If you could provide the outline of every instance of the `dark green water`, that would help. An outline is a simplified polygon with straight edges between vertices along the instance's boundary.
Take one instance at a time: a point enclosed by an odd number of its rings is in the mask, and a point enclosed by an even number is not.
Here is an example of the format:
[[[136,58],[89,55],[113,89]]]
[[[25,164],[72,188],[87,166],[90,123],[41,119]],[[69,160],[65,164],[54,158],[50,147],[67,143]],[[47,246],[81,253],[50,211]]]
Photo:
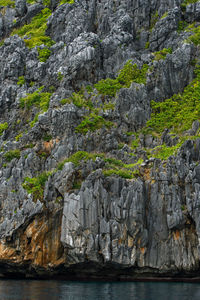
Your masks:
[[[164,283],[142,282],[124,282],[126,283],[118,282],[80,282],[58,281],[15,280],[0,280],[0,300],[52,300],[56,299],[73,300],[141,300],[200,300],[200,284],[194,283]]]

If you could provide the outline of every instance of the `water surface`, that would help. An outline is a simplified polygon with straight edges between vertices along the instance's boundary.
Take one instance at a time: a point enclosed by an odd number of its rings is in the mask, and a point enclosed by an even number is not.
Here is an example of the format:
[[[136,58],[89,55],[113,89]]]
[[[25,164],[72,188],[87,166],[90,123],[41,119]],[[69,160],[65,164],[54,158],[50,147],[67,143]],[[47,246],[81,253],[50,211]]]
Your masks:
[[[171,283],[163,282],[164,283],[156,282],[81,282],[61,281],[51,280],[53,281],[31,280],[0,280],[0,299],[3,300],[52,300],[56,299],[73,300],[141,300],[200,300],[200,283],[177,283],[169,282]]]

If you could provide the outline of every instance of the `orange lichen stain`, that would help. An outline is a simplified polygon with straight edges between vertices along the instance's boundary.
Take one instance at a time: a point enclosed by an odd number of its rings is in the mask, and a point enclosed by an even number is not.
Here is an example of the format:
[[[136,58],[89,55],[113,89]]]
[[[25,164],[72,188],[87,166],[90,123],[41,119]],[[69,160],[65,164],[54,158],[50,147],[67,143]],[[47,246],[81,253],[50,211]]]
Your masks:
[[[44,151],[50,153],[53,147],[54,147],[54,143],[53,140],[49,140],[51,141],[46,142],[48,141],[43,142],[43,145]]]
[[[8,258],[6,259],[13,258],[14,254],[15,256],[16,249],[15,249],[11,247],[7,247],[5,244],[1,243],[0,244],[0,259],[3,259],[4,257]]]
[[[57,266],[64,262],[63,248],[60,241],[61,227],[58,220],[52,217],[41,216],[43,217],[36,217],[27,227],[24,231],[19,232],[15,240],[11,246],[5,243],[0,243],[0,260],[7,260],[18,263],[27,261],[34,265],[37,265],[43,267],[53,266]]]
[[[147,250],[143,247],[141,248],[140,249],[141,253],[144,255],[145,254],[145,250]]]
[[[128,236],[128,247],[131,248],[133,247],[134,242],[132,237]]]
[[[151,179],[150,172],[151,174],[151,169],[146,169],[148,168],[144,169],[144,173],[143,174],[145,181],[150,180]]]
[[[173,232],[173,236],[174,240],[178,240],[180,237],[180,231],[176,230],[177,231]]]

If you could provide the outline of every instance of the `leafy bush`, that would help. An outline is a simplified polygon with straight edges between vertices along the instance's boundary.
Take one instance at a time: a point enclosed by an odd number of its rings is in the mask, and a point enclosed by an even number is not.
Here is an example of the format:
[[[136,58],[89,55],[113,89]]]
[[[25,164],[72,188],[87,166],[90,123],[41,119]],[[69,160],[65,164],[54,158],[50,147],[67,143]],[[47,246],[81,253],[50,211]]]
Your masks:
[[[181,6],[184,10],[188,4],[190,4],[198,2],[200,0],[184,0],[181,4]]]
[[[126,170],[116,169],[118,170],[114,169],[110,169],[108,170],[103,170],[104,177],[105,176],[109,176],[116,175],[126,179],[132,179],[134,177],[134,173],[132,171]]]
[[[96,113],[92,113],[88,115],[90,116],[85,116],[82,122],[77,126],[75,131],[79,133],[81,133],[85,134],[89,131],[94,131],[99,129],[103,127],[104,126],[108,128],[112,126],[113,124],[112,122],[108,121],[107,121],[101,116],[94,114]]]
[[[136,64],[132,65],[131,60],[129,60],[120,71],[116,79],[112,79],[108,78],[107,79],[103,79],[96,84],[94,85],[97,90],[100,94],[107,95],[113,97],[116,95],[117,91],[121,89],[122,88],[129,88],[132,82],[135,82],[141,84],[145,84],[146,82],[146,74],[148,70],[148,65],[144,64],[142,68],[143,69],[139,69]]]
[[[51,51],[46,47],[41,49],[39,47],[38,50],[39,58],[40,62],[46,62],[50,55],[51,55]]]
[[[199,45],[200,43],[200,26],[198,26],[194,23],[192,24],[187,27],[187,31],[189,31],[193,33],[188,39],[189,42],[193,42],[195,45]]]
[[[33,121],[30,122],[30,126],[31,128],[34,127],[35,123],[39,121],[38,120],[39,113],[37,113],[34,118]]]
[[[20,107],[22,108],[29,109],[33,106],[39,107],[42,111],[46,111],[48,109],[49,105],[50,98],[52,94],[48,92],[42,92],[42,91],[44,87],[43,86],[38,89],[38,90],[31,94],[29,92],[26,97],[20,99]]]
[[[29,38],[24,38],[25,44],[26,42],[27,47],[32,48],[36,46],[39,46],[43,44],[49,47],[53,45],[54,43],[51,39],[51,38],[45,35],[45,33],[47,26],[47,20],[48,18],[51,14],[51,10],[47,8],[44,8],[39,14],[32,18],[31,22],[28,24],[18,29],[15,29],[12,33],[12,35],[17,34],[21,37],[27,37]]]
[[[17,140],[18,142],[23,135],[21,132],[20,134],[18,134],[15,138],[16,142]]]
[[[74,0],[61,0],[60,5],[67,3],[69,4],[73,4],[74,2]]]
[[[57,77],[60,82],[63,78],[65,76],[60,72],[58,72]]]
[[[118,81],[117,79],[113,79],[107,78],[108,79],[103,79],[98,82],[98,83],[94,85],[98,92],[103,95],[107,95],[113,97],[116,95],[117,91],[121,89],[122,87],[122,86]]]
[[[8,128],[8,123],[6,122],[4,123],[0,123],[0,137],[2,135],[4,131]]]
[[[120,83],[125,87],[129,88],[132,82],[135,82],[141,84],[145,84],[146,82],[146,74],[149,68],[147,64],[144,64],[140,70],[135,63],[134,66],[131,62],[131,60],[129,60],[120,72],[117,78]]]
[[[5,153],[4,155],[5,159],[9,162],[13,160],[15,158],[19,159],[21,154],[20,155],[20,150],[16,149],[17,150],[11,150]]]
[[[18,80],[17,84],[21,86],[25,84],[25,80],[24,76],[20,76],[18,79]]]
[[[1,6],[4,7],[9,6],[13,8],[15,7],[15,1],[9,0],[0,0],[0,8]]]
[[[68,158],[64,160],[58,164],[58,170],[62,170],[63,167],[66,162],[72,162],[77,168],[81,162],[82,161],[86,161],[90,159],[95,160],[97,156],[98,157],[102,157],[102,159],[105,155],[98,153],[89,153],[85,151],[79,151],[75,153]]]
[[[43,172],[43,173],[36,177],[31,178],[29,177],[25,177],[23,185],[22,185],[24,189],[26,189],[29,194],[33,194],[33,200],[38,200],[36,199],[42,200],[44,191],[45,184],[48,179],[49,176],[52,175],[52,172]]]
[[[150,132],[154,131],[158,133],[162,133],[165,128],[168,128],[172,130],[177,133],[180,133],[187,130],[191,128],[193,121],[200,119],[200,67],[198,67],[195,71],[197,77],[185,88],[182,94],[174,94],[171,98],[166,100],[162,102],[158,102],[152,101],[151,105],[152,107],[152,112],[151,119],[147,122],[144,132]]]
[[[64,105],[68,103],[68,104],[71,103],[71,99],[67,98],[63,98],[65,99],[60,100],[60,104],[63,105]]]
[[[167,55],[167,54],[171,54],[172,53],[172,49],[170,48],[165,48],[161,50],[153,53],[154,55],[154,59],[158,61],[162,59],[165,59]]]

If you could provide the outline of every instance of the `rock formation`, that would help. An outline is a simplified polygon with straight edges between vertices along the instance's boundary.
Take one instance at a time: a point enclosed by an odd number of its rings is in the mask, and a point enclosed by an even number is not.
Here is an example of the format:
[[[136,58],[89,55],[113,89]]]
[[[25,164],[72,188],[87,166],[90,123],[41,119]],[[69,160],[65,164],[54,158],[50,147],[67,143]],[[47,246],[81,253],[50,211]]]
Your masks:
[[[152,277],[198,277],[200,257],[200,136],[199,129],[200,109],[199,101],[200,91],[199,50],[200,38],[200,2],[191,0],[45,0],[0,0],[0,209],[0,276],[85,278],[112,279],[136,279]]]

